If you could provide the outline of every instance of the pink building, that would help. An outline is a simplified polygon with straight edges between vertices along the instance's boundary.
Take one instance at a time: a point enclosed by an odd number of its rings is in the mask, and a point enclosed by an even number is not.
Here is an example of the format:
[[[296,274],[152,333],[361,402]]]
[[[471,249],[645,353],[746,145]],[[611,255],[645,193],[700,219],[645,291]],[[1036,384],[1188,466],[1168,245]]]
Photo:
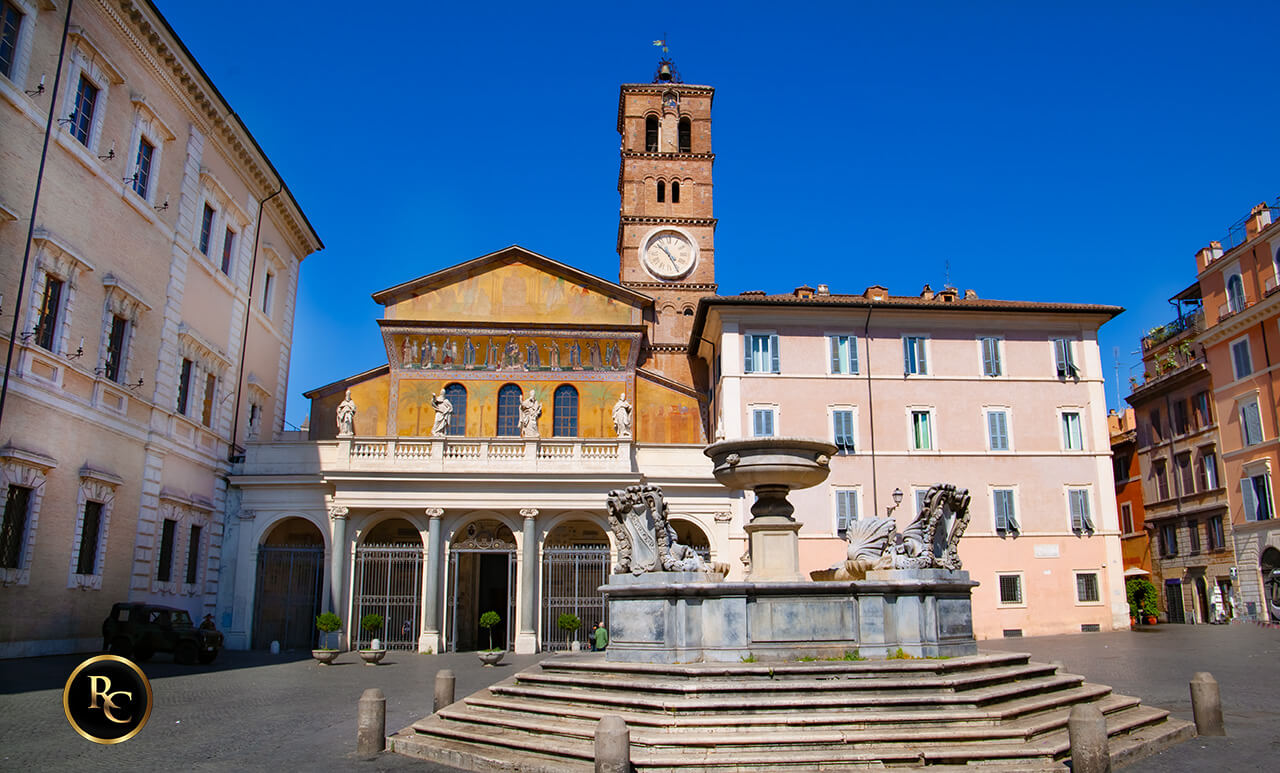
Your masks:
[[[716,437],[781,436],[825,437],[841,448],[825,485],[791,494],[801,530],[801,565],[806,571],[829,567],[845,558],[844,528],[850,520],[891,511],[902,527],[915,517],[919,500],[931,484],[945,481],[970,490],[972,519],[960,547],[965,567],[981,584],[974,592],[975,633],[981,638],[1119,629],[1129,627],[1097,329],[1122,310],[1115,306],[980,300],[973,291],[924,289],[920,296],[890,296],[885,288],[873,285],[860,295],[835,295],[822,285],[779,296],[755,292],[703,299],[691,335],[713,378],[711,418]]]

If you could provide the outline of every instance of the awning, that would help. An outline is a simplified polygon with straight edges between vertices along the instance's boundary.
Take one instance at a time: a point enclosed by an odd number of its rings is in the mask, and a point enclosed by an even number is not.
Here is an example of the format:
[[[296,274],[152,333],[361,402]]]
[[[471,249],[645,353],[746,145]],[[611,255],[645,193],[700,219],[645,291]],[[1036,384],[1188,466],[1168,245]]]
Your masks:
[[[1150,575],[1149,571],[1136,567],[1132,567],[1125,570],[1123,574],[1126,578],[1139,576]]]

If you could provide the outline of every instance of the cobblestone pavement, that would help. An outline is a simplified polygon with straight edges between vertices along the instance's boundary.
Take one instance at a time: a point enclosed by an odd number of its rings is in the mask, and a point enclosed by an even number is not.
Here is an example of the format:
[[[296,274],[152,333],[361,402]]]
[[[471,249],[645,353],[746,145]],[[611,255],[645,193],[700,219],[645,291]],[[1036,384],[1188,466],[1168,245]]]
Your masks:
[[[455,670],[459,698],[537,662],[542,656],[509,656],[496,668],[482,668],[473,653],[426,655],[392,652],[380,667],[365,667],[354,653],[344,653],[335,666],[320,666],[305,653],[274,656],[258,652],[223,652],[212,666],[179,666],[162,654],[145,666],[157,702],[147,727],[133,740],[114,746],[100,746],[81,739],[66,722],[61,705],[62,685],[83,655],[0,661],[0,770],[220,770],[284,772],[303,769],[360,771],[407,770],[442,772],[450,770],[390,754],[367,762],[354,759],[357,701],[364,688],[379,687],[387,697],[387,730],[392,733],[430,712],[435,671],[444,667]],[[1195,671],[1209,670],[1221,684],[1228,738],[1197,738],[1127,769],[1137,771],[1209,771],[1277,769],[1280,746],[1280,631],[1241,624],[1229,626],[1162,626],[1130,632],[1003,640],[981,643],[982,649],[1027,651],[1040,661],[1060,660],[1071,671],[1191,720],[1188,682]]]

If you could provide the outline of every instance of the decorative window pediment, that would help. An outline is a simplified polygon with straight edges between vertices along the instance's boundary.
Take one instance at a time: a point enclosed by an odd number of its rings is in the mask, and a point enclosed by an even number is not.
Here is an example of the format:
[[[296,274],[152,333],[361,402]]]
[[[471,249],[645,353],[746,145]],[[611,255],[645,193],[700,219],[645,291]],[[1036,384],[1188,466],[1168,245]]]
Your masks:
[[[120,72],[101,51],[86,32],[84,28],[78,25],[71,25],[68,31],[68,39],[73,45],[73,59],[90,72],[96,80],[105,80],[113,84],[123,84],[124,79]]]
[[[0,567],[0,585],[28,585],[30,578],[30,564],[35,541],[47,473],[57,465],[56,459],[36,451],[7,445],[0,449],[0,502],[5,503],[4,530],[6,534],[5,555],[5,566]],[[9,512],[9,491],[15,486],[25,489],[25,512]]]
[[[152,108],[145,96],[138,94],[131,94],[131,101],[138,115],[138,121],[156,138],[166,142],[176,141],[176,136],[172,129],[168,126]]]
[[[136,289],[113,274],[108,272],[103,278],[103,284],[106,291],[107,307],[110,313],[123,317],[136,322],[141,312],[149,311],[153,308],[143,300],[140,294]]]
[[[239,206],[231,195],[214,174],[207,167],[202,167],[200,171],[200,180],[209,193],[209,198],[217,202],[225,214],[230,216],[239,223],[241,230],[251,221],[249,215]]]
[[[74,288],[79,271],[94,271],[93,266],[64,242],[61,238],[44,228],[36,228],[31,239],[36,247],[36,265],[47,273],[69,282]]]
[[[182,357],[198,363],[207,371],[222,375],[231,365],[231,361],[223,351],[197,332],[186,323],[182,323],[179,327],[179,349]]]

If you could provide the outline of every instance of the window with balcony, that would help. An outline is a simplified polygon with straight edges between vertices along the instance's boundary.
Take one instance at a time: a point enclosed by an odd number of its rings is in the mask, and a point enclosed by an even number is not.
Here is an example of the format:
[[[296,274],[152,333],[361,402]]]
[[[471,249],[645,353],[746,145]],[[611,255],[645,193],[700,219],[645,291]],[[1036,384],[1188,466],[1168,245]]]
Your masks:
[[[1242,278],[1239,273],[1235,273],[1228,276],[1226,284],[1229,311],[1233,313],[1237,313],[1243,310],[1246,306],[1246,298]]]

